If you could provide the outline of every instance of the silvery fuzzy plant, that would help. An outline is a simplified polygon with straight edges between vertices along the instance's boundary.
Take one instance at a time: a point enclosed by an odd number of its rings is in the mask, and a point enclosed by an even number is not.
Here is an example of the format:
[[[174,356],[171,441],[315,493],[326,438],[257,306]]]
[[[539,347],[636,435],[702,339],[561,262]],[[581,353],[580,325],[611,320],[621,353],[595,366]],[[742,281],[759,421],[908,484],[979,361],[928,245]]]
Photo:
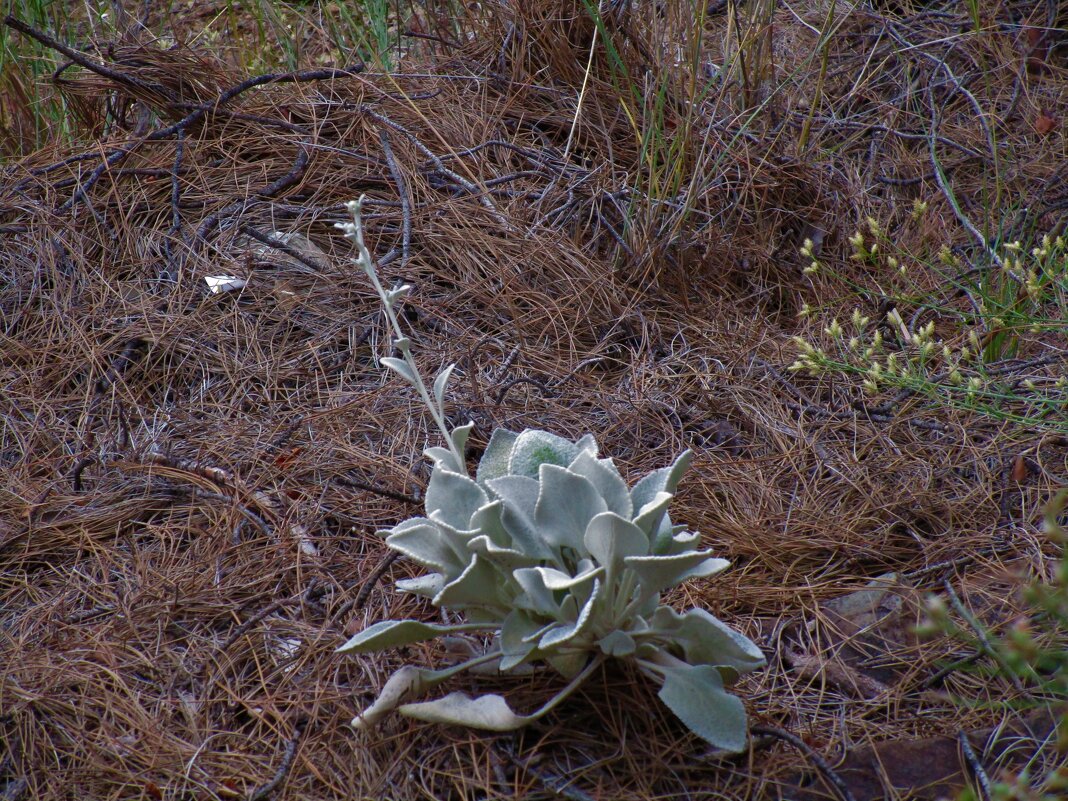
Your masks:
[[[404,666],[387,681],[378,699],[351,722],[357,728],[371,727],[392,710],[416,719],[500,731],[513,730],[540,718],[564,700],[608,658],[627,660],[660,685],[659,697],[693,731],[718,748],[737,752],[745,747],[747,730],[743,703],[723,688],[738,677],[765,665],[764,655],[755,644],[699,607],[681,614],[660,602],[661,593],[692,577],[710,577],[728,568],[728,562],[698,548],[699,535],[672,524],[666,511],[691,455],[686,451],[669,467],[654,471],[629,489],[611,459],[598,458],[596,441],[589,434],[574,442],[540,430],[494,431],[472,479],[462,454],[473,423],[449,431],[445,421],[444,396],[453,365],[444,368],[428,391],[412,356],[410,340],[403,334],[393,306],[411,287],[384,290],[362,237],[361,200],[347,205],[354,221],[338,225],[356,245],[359,264],[379,293],[401,357],[379,360],[414,386],[444,436],[445,446],[426,450],[434,465],[425,497],[426,516],[405,520],[386,533],[386,544],[429,570],[425,575],[396,583],[399,590],[429,599],[435,606],[461,613],[463,623],[434,624],[410,620],[376,622],[351,638],[338,652],[359,654],[420,642],[443,635],[491,634],[489,650],[478,654],[466,639],[469,660],[441,670]],[[463,671],[529,672],[536,663],[547,663],[570,682],[549,701],[529,715],[516,714],[499,694],[472,697],[456,691],[432,701],[411,701]]]

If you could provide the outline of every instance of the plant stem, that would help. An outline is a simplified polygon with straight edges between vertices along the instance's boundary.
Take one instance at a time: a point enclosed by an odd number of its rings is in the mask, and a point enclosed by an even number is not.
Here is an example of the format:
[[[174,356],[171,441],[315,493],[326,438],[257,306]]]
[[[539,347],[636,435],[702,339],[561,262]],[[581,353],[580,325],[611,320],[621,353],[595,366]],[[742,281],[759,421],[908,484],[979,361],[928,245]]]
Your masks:
[[[370,279],[381,301],[394,336],[394,343],[400,351],[414,378],[412,382],[444,438],[447,447],[461,467],[466,463],[464,457],[455,444],[441,411],[431,398],[411,352],[409,338],[405,336],[393,306],[378,277],[374,262],[364,240],[361,211],[364,197],[362,195],[359,201],[349,204],[349,210],[353,218],[352,227],[344,226],[347,236],[355,241],[359,254],[358,263]]]

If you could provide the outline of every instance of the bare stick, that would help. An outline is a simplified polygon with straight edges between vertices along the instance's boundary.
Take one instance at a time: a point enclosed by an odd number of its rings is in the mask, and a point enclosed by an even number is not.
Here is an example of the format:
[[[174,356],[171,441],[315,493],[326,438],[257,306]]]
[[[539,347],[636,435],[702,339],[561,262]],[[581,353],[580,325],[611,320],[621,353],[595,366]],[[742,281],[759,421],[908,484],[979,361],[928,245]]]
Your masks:
[[[386,160],[397,189],[402,211],[402,245],[400,269],[403,271],[409,260],[412,228],[411,205],[407,186],[392,149],[387,132],[382,129],[379,134]]]
[[[293,735],[287,744],[278,768],[271,780],[255,789],[248,797],[248,801],[263,801],[273,794],[276,789],[282,784],[291,769],[300,740],[307,726],[307,719],[299,719],[294,725]]]
[[[771,736],[788,743],[800,750],[812,763],[826,780],[830,783],[841,801],[855,801],[854,797],[842,778],[836,773],[826,761],[800,738],[780,728],[771,726],[752,726],[750,730],[752,734]]]

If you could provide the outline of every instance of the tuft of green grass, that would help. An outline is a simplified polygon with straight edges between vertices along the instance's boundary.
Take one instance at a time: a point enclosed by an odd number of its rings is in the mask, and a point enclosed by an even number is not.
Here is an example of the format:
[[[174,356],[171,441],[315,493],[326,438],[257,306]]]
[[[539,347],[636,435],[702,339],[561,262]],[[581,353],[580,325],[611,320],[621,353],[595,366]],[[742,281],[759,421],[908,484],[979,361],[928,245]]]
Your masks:
[[[52,141],[69,139],[72,134],[70,111],[60,94],[53,90],[49,78],[61,64],[56,53],[0,23],[0,157],[17,157],[35,150]],[[77,41],[79,30],[84,30],[90,22],[100,25],[107,24],[107,9],[94,10],[90,5],[81,6],[56,0],[12,0],[5,4],[5,12],[40,30],[44,30],[65,41]]]
[[[274,0],[226,1],[217,14],[204,18],[203,29],[189,37],[195,45],[227,51],[248,74],[317,66],[326,61],[344,65],[363,60],[387,71],[395,69],[402,31],[419,4],[392,3],[388,0],[327,1],[315,3]],[[49,79],[63,58],[31,39],[0,24],[0,157],[18,157],[50,143],[69,141],[77,134],[76,115]],[[84,48],[89,41],[107,41],[125,21],[114,19],[110,2],[75,4],[58,0],[13,0],[5,5],[5,12],[76,47]],[[166,11],[157,18],[168,19]]]
[[[904,250],[873,220],[869,220],[849,238],[853,260],[867,268],[883,284],[876,290],[854,285],[857,295],[879,296],[887,312],[875,321],[875,309],[858,306],[849,320],[825,319],[821,336],[794,339],[800,353],[789,370],[814,376],[834,374],[853,377],[876,402],[917,396],[935,405],[972,411],[1039,430],[1068,434],[1068,376],[1063,374],[1063,362],[1045,341],[1068,329],[1068,244],[1063,236],[1035,235],[1029,242],[1001,242],[993,247],[997,262],[980,252],[980,263],[973,268],[945,244],[933,253],[915,254]],[[809,263],[803,272],[812,279],[831,270],[815,256],[811,242],[803,244],[800,255]],[[926,205],[918,202],[914,209],[914,219],[926,212]],[[805,305],[800,315],[815,318],[819,313]],[[930,292],[932,283],[946,288],[941,296]]]

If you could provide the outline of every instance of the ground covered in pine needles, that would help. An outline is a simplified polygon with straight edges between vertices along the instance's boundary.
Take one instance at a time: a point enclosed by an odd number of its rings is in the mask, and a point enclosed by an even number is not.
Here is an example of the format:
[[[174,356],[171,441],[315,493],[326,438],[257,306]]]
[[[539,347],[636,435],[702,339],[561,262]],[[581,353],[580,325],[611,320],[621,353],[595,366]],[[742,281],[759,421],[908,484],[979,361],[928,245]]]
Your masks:
[[[583,2],[530,0],[475,9],[445,30],[412,12],[404,56],[389,70],[310,57],[307,70],[250,75],[200,44],[172,47],[135,23],[113,41],[44,41],[65,68],[37,92],[62,92],[82,136],[9,161],[0,178],[0,791],[2,798],[582,799],[932,797],[956,792],[980,762],[990,775],[1032,758],[1041,767],[1049,717],[1027,711],[1028,687],[981,670],[974,647],[914,633],[927,593],[947,593],[995,629],[1014,619],[1020,581],[1047,572],[1056,553],[1040,531],[1044,504],[1068,479],[1068,431],[1059,415],[1038,415],[1006,396],[995,409],[907,391],[864,393],[861,374],[791,374],[799,336],[814,341],[833,315],[847,321],[854,307],[892,335],[891,308],[959,348],[968,284],[991,271],[984,244],[1063,231],[1068,199],[1064,17],[1025,1],[985,4],[977,21],[962,6],[785,4],[761,24],[725,4],[619,4],[595,23]],[[724,758],[685,731],[638,676],[610,668],[547,719],[516,734],[495,735],[392,719],[370,734],[346,726],[400,664],[447,661],[433,644],[359,658],[332,653],[348,634],[380,619],[433,614],[391,586],[416,568],[390,559],[377,531],[418,513],[428,470],[420,451],[437,437],[411,389],[376,364],[389,348],[377,300],[337,230],[346,201],[366,193],[369,244],[386,279],[414,285],[402,311],[426,374],[454,361],[451,422],[475,421],[468,457],[476,459],[494,427],[547,429],[574,438],[590,431],[632,480],[691,447],[697,456],[673,512],[734,566],[716,579],[690,582],[678,605],[702,605],[761,643],[770,665],[737,685],[755,731],[749,753]],[[989,370],[1003,380],[1054,385],[1068,368],[1063,325],[1028,331]],[[869,216],[910,262],[913,303],[904,305],[885,266],[853,258],[849,239]],[[478,680],[528,709],[560,682],[541,676]],[[963,266],[952,281],[930,266],[944,244]],[[242,278],[243,287],[213,293],[205,278]],[[823,267],[807,273],[806,239]]]

